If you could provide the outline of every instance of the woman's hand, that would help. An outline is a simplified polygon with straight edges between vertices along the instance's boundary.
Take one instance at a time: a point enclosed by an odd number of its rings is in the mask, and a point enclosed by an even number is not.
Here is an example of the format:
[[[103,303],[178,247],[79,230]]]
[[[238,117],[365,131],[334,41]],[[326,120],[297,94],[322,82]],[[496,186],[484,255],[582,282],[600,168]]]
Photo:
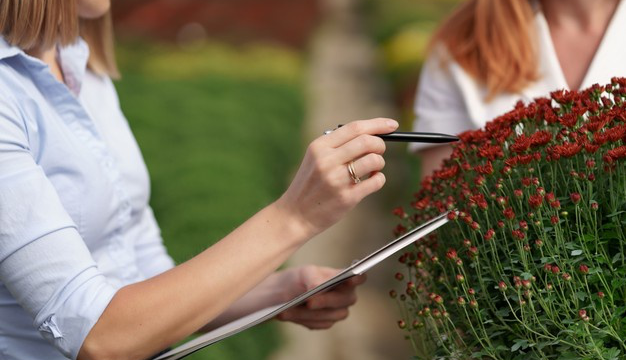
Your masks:
[[[317,234],[336,222],[366,196],[380,189],[385,184],[385,177],[380,171],[386,165],[382,155],[386,149],[384,141],[373,135],[388,133],[397,129],[398,124],[395,120],[379,118],[352,122],[326,135],[319,137],[309,145],[303,161],[292,183],[286,192],[276,203],[292,220],[301,225],[308,237]],[[349,167],[351,161],[356,176],[363,181],[356,183],[350,174]]]
[[[338,321],[345,319],[348,315],[348,308],[356,302],[356,287],[365,281],[365,276],[361,275],[350,279],[327,291],[312,297],[304,304],[290,309],[278,315],[277,319],[296,323],[311,329],[328,329]],[[338,273],[336,269],[313,266],[306,266],[287,270],[284,273],[290,293],[289,298],[293,298],[317,286]]]

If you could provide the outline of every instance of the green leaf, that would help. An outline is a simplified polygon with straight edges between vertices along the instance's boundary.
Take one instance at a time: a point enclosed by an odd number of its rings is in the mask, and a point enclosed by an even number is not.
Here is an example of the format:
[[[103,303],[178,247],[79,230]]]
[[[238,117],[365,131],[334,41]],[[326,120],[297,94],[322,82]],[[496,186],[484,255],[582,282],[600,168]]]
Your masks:
[[[511,348],[511,352],[515,352],[517,351],[521,348],[522,350],[528,347],[528,341],[525,339],[517,339],[514,344]]]
[[[612,257],[612,262],[613,264],[619,261],[620,261],[620,260],[623,256],[624,255],[620,252],[618,252],[618,254],[617,252],[613,258]]]
[[[605,216],[610,218],[613,217],[614,217],[620,214],[625,213],[626,213],[626,211],[622,210],[615,212],[608,215]]]
[[[617,360],[620,353],[620,350],[616,348],[611,348],[609,349],[605,349],[602,353],[603,359],[608,360]]]
[[[525,280],[530,280],[533,276],[533,275],[527,272],[524,272],[519,275]]]
[[[572,256],[578,256],[582,254],[583,252],[582,250],[578,249],[577,250],[573,250],[571,253]]]
[[[583,292],[576,292],[575,294],[578,299],[582,301],[584,301],[587,297],[587,293]]]

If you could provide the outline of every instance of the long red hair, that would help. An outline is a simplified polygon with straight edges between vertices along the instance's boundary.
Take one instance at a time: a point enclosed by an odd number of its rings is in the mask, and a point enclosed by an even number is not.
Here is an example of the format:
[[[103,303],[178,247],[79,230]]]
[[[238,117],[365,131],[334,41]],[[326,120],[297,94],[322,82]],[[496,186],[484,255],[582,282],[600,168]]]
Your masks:
[[[533,22],[534,12],[529,0],[468,0],[459,6],[442,24],[432,39],[432,45],[444,44],[451,58],[455,61],[469,74],[486,87],[488,100],[501,93],[510,92],[514,93],[520,91],[538,78],[538,63]]]

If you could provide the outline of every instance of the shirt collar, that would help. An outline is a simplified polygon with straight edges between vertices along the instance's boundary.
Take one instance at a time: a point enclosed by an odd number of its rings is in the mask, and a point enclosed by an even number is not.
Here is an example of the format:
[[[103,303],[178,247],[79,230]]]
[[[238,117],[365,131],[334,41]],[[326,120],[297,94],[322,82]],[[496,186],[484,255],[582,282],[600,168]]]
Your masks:
[[[0,36],[0,60],[17,55],[18,54],[23,51],[18,48],[9,44],[4,38]]]
[[[89,55],[89,50],[87,44],[82,38],[78,38],[76,42],[70,45],[58,48],[57,60],[58,60],[64,75],[66,84],[73,94],[78,96],[86,72]],[[4,38],[0,36],[0,60],[16,56],[20,56],[28,67],[33,69],[43,67],[48,67],[42,61],[27,54],[21,49],[8,43]]]

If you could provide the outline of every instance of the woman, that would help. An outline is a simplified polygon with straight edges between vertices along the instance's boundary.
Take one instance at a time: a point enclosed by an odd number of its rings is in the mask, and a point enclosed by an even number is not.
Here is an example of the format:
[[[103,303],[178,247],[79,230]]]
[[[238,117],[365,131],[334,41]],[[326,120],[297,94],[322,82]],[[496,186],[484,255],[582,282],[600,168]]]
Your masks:
[[[338,220],[364,197],[382,188],[385,144],[372,134],[392,132],[398,126],[394,120],[378,119],[354,122],[312,142],[290,187],[280,198],[255,215],[214,246],[175,268],[165,251],[148,200],[148,178],[143,161],[118,104],[116,93],[108,76],[117,73],[112,57],[108,16],[109,0],[3,0],[0,4],[0,226],[0,359],[145,359],[201,328],[208,329],[245,314],[289,299],[329,277],[334,271],[313,266],[273,273],[302,244]],[[326,328],[347,315],[347,308],[355,302],[354,288],[364,280],[360,277],[312,300],[305,305],[280,316],[311,328]],[[89,42],[90,49],[78,37],[79,21],[81,36]]]
[[[455,133],[481,127],[488,121],[510,110],[518,100],[529,101],[559,89],[583,89],[595,83],[609,83],[612,76],[626,76],[626,49],[623,45],[623,37],[626,32],[626,4],[619,0],[574,0],[565,2],[560,0],[469,0],[464,3],[444,22],[432,40],[432,50],[422,71],[416,101],[414,130]],[[428,147],[415,144],[412,148],[422,156],[422,176],[432,173],[451,152],[450,146]]]

